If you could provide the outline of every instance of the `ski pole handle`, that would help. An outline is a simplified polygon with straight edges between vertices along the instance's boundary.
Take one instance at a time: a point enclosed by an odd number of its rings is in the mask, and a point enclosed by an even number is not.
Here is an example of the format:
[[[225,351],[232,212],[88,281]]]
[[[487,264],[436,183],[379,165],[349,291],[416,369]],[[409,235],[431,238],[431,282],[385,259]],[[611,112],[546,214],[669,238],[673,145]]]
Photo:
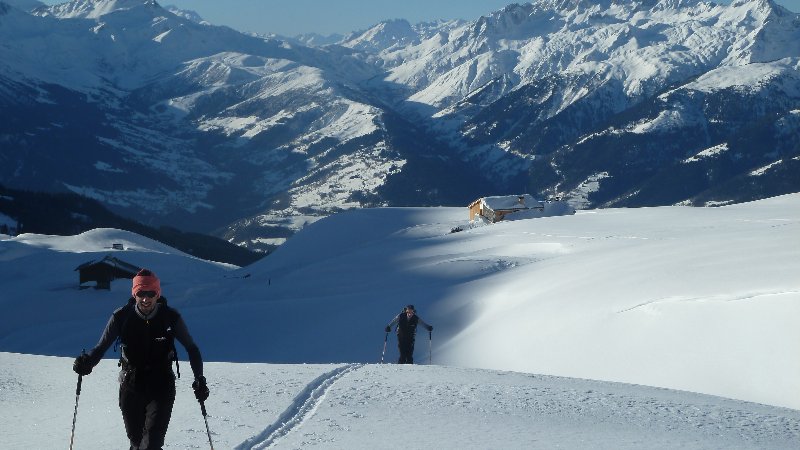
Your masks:
[[[82,380],[82,375],[79,374],[79,376],[76,389],[76,396],[79,396],[81,392]],[[86,355],[85,349],[82,349],[81,355],[82,357]]]

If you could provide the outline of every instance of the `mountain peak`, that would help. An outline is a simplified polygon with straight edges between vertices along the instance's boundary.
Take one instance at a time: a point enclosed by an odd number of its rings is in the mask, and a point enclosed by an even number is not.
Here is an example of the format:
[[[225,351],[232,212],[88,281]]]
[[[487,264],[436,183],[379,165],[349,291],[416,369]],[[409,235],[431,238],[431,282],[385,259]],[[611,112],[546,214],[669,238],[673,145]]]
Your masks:
[[[380,49],[392,48],[399,45],[403,46],[415,43],[419,40],[419,36],[408,21],[404,19],[384,20],[366,31],[353,33],[344,40],[343,45],[347,47],[365,50],[380,51]]]
[[[538,9],[562,11],[568,11],[586,9],[595,5],[608,8],[612,3],[616,3],[612,0],[539,0],[531,2],[531,5]],[[511,9],[515,6],[519,8],[520,4],[512,4],[505,7],[504,10]]]
[[[728,5],[732,8],[740,8],[750,10],[757,12],[759,16],[766,17],[774,14],[783,15],[783,12],[791,12],[774,2],[774,0],[734,0]]]
[[[54,5],[39,11],[39,15],[48,15],[60,18],[97,18],[116,11],[123,10],[128,10],[139,7],[155,7],[160,8],[159,4],[154,0],[73,0],[73,1],[57,5]]]
[[[209,24],[200,14],[195,11],[191,10],[182,9],[177,7],[173,5],[167,5],[163,8],[177,16],[178,16],[199,24]]]

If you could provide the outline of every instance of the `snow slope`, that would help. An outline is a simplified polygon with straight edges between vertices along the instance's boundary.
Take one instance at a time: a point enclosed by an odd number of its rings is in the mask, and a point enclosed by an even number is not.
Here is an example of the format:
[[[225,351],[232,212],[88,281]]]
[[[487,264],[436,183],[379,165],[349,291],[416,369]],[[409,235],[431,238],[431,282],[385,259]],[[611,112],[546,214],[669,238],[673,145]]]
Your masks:
[[[70,237],[30,235],[0,238],[0,306],[9,320],[0,321],[0,353],[0,403],[0,422],[11,424],[8,442],[36,441],[30,449],[61,446],[69,427],[75,381],[70,358],[94,344],[109,316],[129,296],[129,281],[114,282],[111,291],[77,290],[77,265],[108,253],[112,243],[125,243],[115,257],[153,269],[162,277],[165,297],[182,312],[206,359],[212,390],[210,422],[221,447],[258,448],[275,437],[276,448],[391,448],[409,431],[415,436],[411,448],[487,448],[503,442],[502,448],[587,448],[795,448],[800,432],[800,365],[798,361],[800,282],[791,275],[800,271],[800,193],[750,203],[714,208],[673,207],[579,211],[576,215],[469,226],[467,208],[384,208],[343,212],[310,225],[267,258],[243,269],[202,261],[131,233],[117,230],[97,230]],[[109,448],[122,437],[114,393],[116,354],[109,350],[107,358],[84,383],[79,448]],[[377,366],[384,343],[383,327],[406,303],[413,303],[435,331],[418,335],[416,361],[434,366]],[[204,445],[204,427],[184,378],[169,440],[175,449]],[[107,429],[110,414],[116,427],[95,444],[86,443],[87,430]],[[386,360],[397,358],[395,337],[388,336]],[[55,359],[15,353],[61,356]],[[597,382],[554,377],[606,380]]]
[[[206,370],[212,395],[206,403],[214,448],[221,449],[373,449],[478,448],[528,449],[533,448],[661,449],[687,448],[754,449],[793,449],[800,436],[800,411],[784,409],[708,396],[647,387],[508,372],[437,366],[406,366],[367,364],[299,365],[209,363]],[[75,402],[76,377],[70,374],[71,359],[0,353],[0,417],[4,424],[3,448],[35,449],[67,447]],[[116,403],[116,363],[104,360],[82,383],[74,441],[75,449],[101,450],[124,447],[125,433]],[[189,379],[178,380],[177,398],[164,449],[208,448],[208,438],[198,404],[192,396]]]

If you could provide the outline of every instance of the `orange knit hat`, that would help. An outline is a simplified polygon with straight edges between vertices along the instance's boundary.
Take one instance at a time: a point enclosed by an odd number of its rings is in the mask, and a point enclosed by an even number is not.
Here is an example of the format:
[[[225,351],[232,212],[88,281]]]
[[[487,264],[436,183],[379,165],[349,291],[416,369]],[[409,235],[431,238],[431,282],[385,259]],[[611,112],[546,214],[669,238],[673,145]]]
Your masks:
[[[137,292],[144,291],[156,291],[156,299],[160,298],[161,292],[160,280],[153,272],[147,269],[141,269],[132,280],[132,296],[135,296]]]

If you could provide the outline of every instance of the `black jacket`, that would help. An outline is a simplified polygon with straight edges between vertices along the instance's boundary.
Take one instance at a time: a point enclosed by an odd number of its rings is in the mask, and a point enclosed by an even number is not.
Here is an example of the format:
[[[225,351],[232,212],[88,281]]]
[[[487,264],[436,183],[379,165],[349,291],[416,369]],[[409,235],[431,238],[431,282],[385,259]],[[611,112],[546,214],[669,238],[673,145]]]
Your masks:
[[[203,375],[202,358],[199,350],[192,338],[180,314],[174,309],[168,306],[164,297],[157,299],[156,309],[146,318],[136,307],[134,298],[130,298],[128,304],[114,311],[98,343],[88,354],[92,366],[97,364],[114,341],[119,337],[120,341],[120,359],[124,369],[163,370],[169,369],[174,358],[174,340],[176,339],[186,348],[193,373],[196,379]]]
[[[390,327],[397,323],[396,333],[397,332],[398,339],[414,339],[417,327],[420,322],[425,328],[430,330],[431,326],[415,314],[408,318],[406,312],[401,312],[387,325]]]

